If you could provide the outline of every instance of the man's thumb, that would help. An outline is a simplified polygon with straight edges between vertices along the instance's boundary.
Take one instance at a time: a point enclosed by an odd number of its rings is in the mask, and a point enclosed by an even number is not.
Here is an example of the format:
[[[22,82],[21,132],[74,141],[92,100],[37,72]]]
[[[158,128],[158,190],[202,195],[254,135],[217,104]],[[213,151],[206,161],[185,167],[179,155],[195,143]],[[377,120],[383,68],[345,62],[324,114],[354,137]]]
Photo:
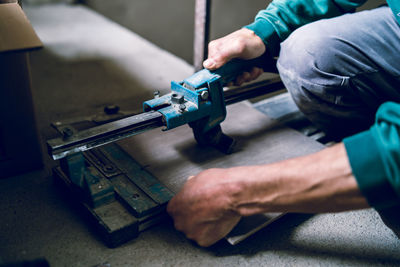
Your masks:
[[[208,69],[211,69],[212,70],[216,68],[216,63],[213,59],[209,58],[203,62],[203,66]]]

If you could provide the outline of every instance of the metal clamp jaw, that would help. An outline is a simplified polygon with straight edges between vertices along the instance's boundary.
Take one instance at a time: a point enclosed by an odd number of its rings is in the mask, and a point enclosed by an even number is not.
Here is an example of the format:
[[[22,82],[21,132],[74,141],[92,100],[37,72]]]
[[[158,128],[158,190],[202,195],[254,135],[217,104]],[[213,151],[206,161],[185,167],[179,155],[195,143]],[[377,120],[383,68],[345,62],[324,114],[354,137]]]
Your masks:
[[[220,81],[221,77],[217,74],[212,73],[206,69],[196,73],[190,77],[179,83],[171,81],[171,93],[144,102],[143,107],[145,112],[152,110],[158,111],[163,115],[165,124],[167,130],[208,117],[210,119],[206,130],[211,128],[217,125],[225,119],[226,111],[223,95],[223,86]]]

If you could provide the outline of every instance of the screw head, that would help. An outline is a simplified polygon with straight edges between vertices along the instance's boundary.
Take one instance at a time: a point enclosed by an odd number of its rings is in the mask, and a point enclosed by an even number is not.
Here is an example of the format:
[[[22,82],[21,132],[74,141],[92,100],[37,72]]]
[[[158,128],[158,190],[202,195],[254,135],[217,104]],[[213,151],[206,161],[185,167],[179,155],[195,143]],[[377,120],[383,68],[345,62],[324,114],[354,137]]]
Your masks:
[[[184,104],[180,104],[179,106],[179,110],[181,113],[185,111],[186,107],[186,105]]]
[[[109,105],[105,107],[104,108],[104,112],[108,115],[117,114],[119,112],[120,108],[119,106],[115,105]]]
[[[73,130],[70,128],[67,127],[63,129],[62,132],[63,138],[66,139],[70,137],[74,134]]]
[[[106,173],[110,173],[114,172],[114,167],[112,165],[108,164],[104,166],[103,165],[103,169]]]
[[[202,100],[207,100],[209,97],[209,92],[207,91],[202,91],[200,95]]]

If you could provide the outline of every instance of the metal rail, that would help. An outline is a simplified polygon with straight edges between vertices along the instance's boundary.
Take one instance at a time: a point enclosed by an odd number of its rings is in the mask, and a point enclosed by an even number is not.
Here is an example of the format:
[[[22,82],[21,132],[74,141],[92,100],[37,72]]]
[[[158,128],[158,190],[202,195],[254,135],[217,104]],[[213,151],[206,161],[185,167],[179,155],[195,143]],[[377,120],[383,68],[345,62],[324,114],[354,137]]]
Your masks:
[[[150,111],[105,124],[84,130],[70,136],[66,133],[63,137],[52,139],[47,142],[48,151],[55,161],[56,160],[75,153],[84,151],[110,143],[132,136],[139,134],[145,131],[163,126],[164,124],[162,120],[163,117],[161,113],[154,111]]]

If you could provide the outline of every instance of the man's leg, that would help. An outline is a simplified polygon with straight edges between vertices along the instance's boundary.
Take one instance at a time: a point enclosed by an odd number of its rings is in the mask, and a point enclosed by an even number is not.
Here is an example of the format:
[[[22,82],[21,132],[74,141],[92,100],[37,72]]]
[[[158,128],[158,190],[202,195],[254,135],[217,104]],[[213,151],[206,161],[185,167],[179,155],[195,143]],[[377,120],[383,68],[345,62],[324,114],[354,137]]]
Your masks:
[[[336,18],[323,20],[306,25],[295,31],[281,46],[280,56],[277,65],[282,79],[297,104],[309,119],[328,133],[339,139],[343,137],[366,129],[373,123],[376,110],[383,102],[390,101],[400,102],[400,27],[395,20],[391,10],[387,7],[381,7],[373,10],[344,15]]]
[[[283,81],[300,109],[307,115],[309,119],[332,135],[340,138],[368,128],[373,123],[375,113],[380,104],[386,101],[393,101],[400,102],[400,27],[396,22],[391,11],[388,7],[382,7],[374,10],[346,15],[337,18],[320,21],[304,26],[296,31],[282,44],[278,67]],[[387,209],[378,211],[384,223],[400,237],[400,205]]]

